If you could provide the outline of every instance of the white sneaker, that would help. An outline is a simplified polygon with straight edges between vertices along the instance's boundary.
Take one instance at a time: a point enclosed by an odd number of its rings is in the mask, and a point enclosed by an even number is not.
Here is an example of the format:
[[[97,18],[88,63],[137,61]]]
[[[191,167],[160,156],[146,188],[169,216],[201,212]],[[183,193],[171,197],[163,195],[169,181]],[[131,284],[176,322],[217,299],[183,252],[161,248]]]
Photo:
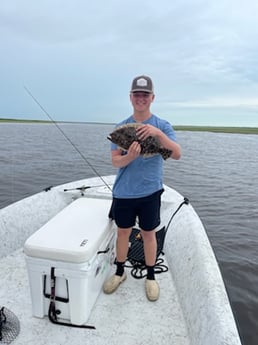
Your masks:
[[[124,274],[121,276],[115,275],[115,274],[113,275],[104,283],[103,288],[104,293],[109,294],[113,293],[126,278],[127,278],[126,273],[122,273]]]
[[[159,290],[160,292],[159,286],[156,280],[152,280],[146,279],[145,282],[145,287],[146,295],[149,301],[156,301],[159,297]]]

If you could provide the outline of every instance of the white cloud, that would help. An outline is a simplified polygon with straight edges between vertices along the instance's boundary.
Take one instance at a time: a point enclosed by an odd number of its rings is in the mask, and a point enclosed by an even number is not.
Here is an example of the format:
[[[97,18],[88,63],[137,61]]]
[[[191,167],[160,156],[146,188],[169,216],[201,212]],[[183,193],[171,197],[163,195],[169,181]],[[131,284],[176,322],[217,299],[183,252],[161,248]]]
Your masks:
[[[2,53],[0,57],[0,89],[3,100],[0,104],[0,116],[34,113],[35,109],[24,94],[23,83],[28,84],[61,118],[83,120],[87,113],[87,120],[94,120],[106,118],[110,121],[130,111],[128,96],[129,85],[133,76],[141,73],[150,74],[153,78],[157,95],[156,104],[184,108],[189,112],[197,108],[240,107],[244,111],[256,106],[256,97],[258,89],[258,69],[256,59],[258,52],[258,2],[254,0],[227,0],[219,2],[203,0],[162,0],[157,3],[144,0],[140,2],[135,0],[127,1],[110,0],[106,2],[91,2],[83,0],[66,1],[54,0],[35,1],[29,0],[0,2],[0,32]]]
[[[162,103],[167,105],[165,106],[184,108],[239,108],[243,108],[254,109],[258,110],[258,97],[256,98],[240,98],[242,99],[236,98],[211,98],[192,101],[178,102],[172,102],[174,101]]]

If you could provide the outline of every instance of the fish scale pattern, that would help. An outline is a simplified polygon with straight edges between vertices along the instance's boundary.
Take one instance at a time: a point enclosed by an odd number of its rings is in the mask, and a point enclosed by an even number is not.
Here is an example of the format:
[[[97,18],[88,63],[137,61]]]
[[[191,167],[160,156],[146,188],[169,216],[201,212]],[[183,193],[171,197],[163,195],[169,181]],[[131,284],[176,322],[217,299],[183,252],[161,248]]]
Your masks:
[[[120,148],[124,150],[128,150],[131,144],[135,141],[139,142],[141,149],[141,155],[146,156],[144,157],[152,156],[156,154],[160,154],[164,160],[168,159],[171,155],[172,151],[161,147],[160,143],[156,137],[150,136],[143,140],[140,139],[137,135],[137,128],[142,124],[126,124],[119,127],[114,130],[108,137],[109,140],[120,147]]]

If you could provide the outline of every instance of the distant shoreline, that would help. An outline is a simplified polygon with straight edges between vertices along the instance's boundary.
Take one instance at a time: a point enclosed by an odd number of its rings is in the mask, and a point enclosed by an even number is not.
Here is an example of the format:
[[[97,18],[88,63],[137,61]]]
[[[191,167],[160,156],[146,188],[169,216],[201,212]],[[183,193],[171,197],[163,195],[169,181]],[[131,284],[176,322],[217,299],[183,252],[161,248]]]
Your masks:
[[[177,131],[199,131],[206,132],[225,133],[248,134],[258,134],[258,127],[248,127],[216,126],[204,126],[198,125],[200,126],[190,125],[174,125],[173,128]],[[0,118],[0,124],[3,123],[21,123],[50,124],[54,122],[43,120],[34,120],[18,119]],[[89,124],[113,124],[113,123],[91,122],[82,122],[60,121],[55,121],[58,123]]]
[[[221,133],[250,134],[258,134],[258,128],[256,127],[233,127],[213,126],[173,126],[174,129],[178,131],[182,130],[183,131],[201,131],[208,132]]]

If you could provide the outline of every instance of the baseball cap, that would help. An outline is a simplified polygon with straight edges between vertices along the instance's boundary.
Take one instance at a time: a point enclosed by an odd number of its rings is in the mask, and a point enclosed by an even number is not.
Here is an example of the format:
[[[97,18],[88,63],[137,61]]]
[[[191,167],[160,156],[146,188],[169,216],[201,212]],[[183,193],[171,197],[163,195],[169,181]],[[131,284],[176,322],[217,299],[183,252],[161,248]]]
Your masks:
[[[147,76],[143,75],[142,75],[133,79],[131,87],[131,92],[135,92],[140,91],[144,92],[153,93],[153,84],[151,78]]]

